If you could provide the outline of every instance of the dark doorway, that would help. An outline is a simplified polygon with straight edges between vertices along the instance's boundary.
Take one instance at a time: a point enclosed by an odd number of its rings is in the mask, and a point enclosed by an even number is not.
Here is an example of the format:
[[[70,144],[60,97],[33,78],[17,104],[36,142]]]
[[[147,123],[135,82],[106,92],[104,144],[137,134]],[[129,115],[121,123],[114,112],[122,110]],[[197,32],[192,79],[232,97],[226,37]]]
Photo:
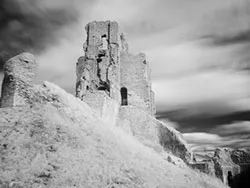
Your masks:
[[[123,87],[121,89],[121,104],[122,106],[127,105],[128,105],[128,100],[127,96],[128,96],[127,92],[127,88]]]
[[[228,186],[231,187],[232,187],[233,181],[233,176],[231,171],[228,171],[227,182],[228,182]]]

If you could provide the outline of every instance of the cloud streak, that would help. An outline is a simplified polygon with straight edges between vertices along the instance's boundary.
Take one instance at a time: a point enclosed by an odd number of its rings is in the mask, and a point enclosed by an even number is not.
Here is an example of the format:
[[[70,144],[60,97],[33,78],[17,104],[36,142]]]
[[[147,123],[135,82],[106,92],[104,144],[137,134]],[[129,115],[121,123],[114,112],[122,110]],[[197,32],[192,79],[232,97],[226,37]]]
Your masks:
[[[78,20],[80,13],[77,7],[81,1],[77,0],[74,0],[70,2],[63,0],[52,0],[54,1],[45,0],[41,1],[37,0],[1,0],[0,3],[0,67],[1,69],[5,60],[12,56],[24,51],[28,51],[37,54],[39,54],[49,46],[54,45],[63,35],[59,32],[66,26],[70,27],[70,25]],[[84,7],[90,4],[86,1],[82,1],[81,5]]]

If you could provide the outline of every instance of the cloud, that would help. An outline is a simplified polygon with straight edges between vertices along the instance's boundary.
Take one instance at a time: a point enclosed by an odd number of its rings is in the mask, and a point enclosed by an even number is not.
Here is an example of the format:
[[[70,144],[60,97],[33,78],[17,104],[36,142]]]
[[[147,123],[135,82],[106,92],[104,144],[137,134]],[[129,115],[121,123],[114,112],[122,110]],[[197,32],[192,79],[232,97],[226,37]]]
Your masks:
[[[209,144],[217,144],[217,145],[221,143],[222,139],[221,137],[215,134],[206,133],[200,132],[195,132],[191,133],[184,133],[183,136],[186,141],[192,144],[204,144],[202,145]]]
[[[246,31],[239,32],[234,35],[228,36],[207,36],[206,38],[210,39],[210,43],[217,46],[222,45],[230,45],[240,43],[249,43],[250,41],[250,27],[249,30],[244,30]]]
[[[248,137],[226,136],[220,136],[216,134],[201,132],[195,132],[191,133],[184,133],[183,135],[185,140],[187,141],[191,148],[193,152],[195,152],[198,156],[199,157],[205,156],[207,155],[211,157],[212,156],[215,149],[219,147],[239,148],[241,148],[250,147],[249,138],[249,134]]]
[[[222,136],[237,136],[238,138],[244,135],[250,135],[250,121],[243,121],[241,122],[237,122],[230,124],[219,126],[211,130],[211,132],[216,133],[216,132],[220,134]]]
[[[214,133],[219,134],[217,135],[224,134],[217,131],[212,132],[215,130],[220,126],[227,125],[234,123],[237,121],[250,121],[250,119],[249,115],[250,111],[242,111],[231,113],[229,113],[222,115],[217,114],[213,115],[199,112],[198,110],[194,109],[181,109],[183,110],[178,110],[162,114],[157,115],[159,119],[168,119],[173,122],[175,122],[179,125],[178,128],[182,133],[201,132]]]
[[[228,45],[232,45],[240,43],[244,43],[249,42],[250,36],[249,34],[250,30],[250,20],[249,22],[250,14],[250,2],[247,0],[242,0],[238,1],[233,1],[227,5],[216,11],[208,18],[206,23],[203,24],[203,37],[210,39],[209,44],[217,46],[224,45],[222,46]]]
[[[119,22],[122,27],[123,23],[132,19],[140,7],[138,5],[143,3],[135,2],[131,0],[127,1],[119,0],[110,0],[108,1],[95,1],[91,6],[86,3],[87,7],[80,11],[86,10],[85,14],[80,16],[76,22],[69,27],[64,27],[64,36],[59,39],[56,45],[50,46],[46,48],[43,52],[38,55],[38,62],[40,62],[40,70],[38,78],[36,81],[38,83],[45,79],[49,81],[53,82],[64,88],[69,92],[74,93],[75,82],[76,78],[75,74],[75,68],[77,59],[84,54],[82,46],[86,39],[86,33],[84,28],[87,23],[91,21],[97,20],[115,20]],[[77,6],[85,6],[80,2],[78,2]],[[134,6],[135,3],[138,6]]]
[[[204,72],[205,71],[173,79],[166,79],[156,80],[153,84],[153,88],[156,94],[156,103],[158,107],[158,112],[166,111],[170,111],[175,109],[188,108],[192,109],[193,107],[197,106],[197,110],[201,113],[220,114],[241,110],[250,110],[250,105],[244,104],[240,102],[243,100],[247,101],[249,92],[248,87],[250,78],[247,74],[239,72],[235,72],[219,70],[212,70]],[[198,107],[202,107],[204,109],[203,111]]]
[[[87,1],[74,0],[70,2],[66,0],[52,0],[54,1],[45,0],[41,1],[37,0],[1,0],[0,3],[0,66],[1,69],[5,60],[12,56],[24,51],[28,51],[37,54],[39,54],[49,46],[54,45],[63,35],[59,32],[68,25],[69,28],[71,24],[76,22],[81,14],[78,8],[80,5],[82,9],[81,11],[87,11],[86,7],[92,4]]]

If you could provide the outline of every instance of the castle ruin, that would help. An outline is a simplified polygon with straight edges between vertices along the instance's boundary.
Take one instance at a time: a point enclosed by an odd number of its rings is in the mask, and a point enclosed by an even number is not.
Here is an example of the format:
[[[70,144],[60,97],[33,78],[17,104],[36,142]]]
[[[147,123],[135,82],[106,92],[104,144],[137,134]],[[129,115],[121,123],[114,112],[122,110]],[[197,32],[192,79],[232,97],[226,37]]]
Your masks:
[[[149,63],[146,59],[145,54],[140,53],[136,55],[130,54],[128,51],[128,45],[123,34],[119,30],[118,22],[104,21],[98,22],[94,21],[86,25],[87,39],[84,45],[85,56],[78,58],[76,72],[77,70],[76,96],[81,99],[89,103],[93,102],[91,96],[95,95],[101,91],[104,91],[106,95],[115,100],[122,106],[130,105],[141,109],[152,115],[155,115],[154,93],[151,88],[151,71]]]
[[[76,86],[76,97],[87,103],[106,123],[115,125],[120,127],[128,133],[138,138],[144,144],[152,148],[158,152],[164,155],[166,151],[171,152],[182,159],[186,162],[192,161],[192,154],[182,136],[179,132],[159,121],[154,116],[156,111],[154,99],[154,93],[151,87],[151,72],[150,65],[146,58],[145,54],[141,53],[134,55],[129,52],[128,46],[124,34],[121,33],[117,22],[105,21],[95,21],[87,24],[85,28],[87,35],[87,39],[83,46],[85,55],[79,58],[76,67],[76,73],[77,77]]]
[[[88,104],[93,111],[97,112],[98,118],[102,118],[103,122],[120,127],[128,133],[132,135],[143,144],[151,148],[165,159],[172,163],[180,165],[184,162],[190,166],[204,172],[217,177],[226,183],[226,176],[229,171],[234,175],[238,174],[248,168],[250,163],[250,152],[240,151],[233,151],[219,150],[215,152],[215,156],[209,161],[197,162],[193,160],[193,154],[180,132],[160,121],[154,117],[155,113],[154,93],[151,87],[151,71],[149,63],[146,59],[145,55],[141,53],[134,55],[129,53],[128,46],[124,35],[120,33],[118,23],[107,21],[98,22],[94,21],[86,25],[87,39],[84,45],[85,56],[79,58],[77,63],[76,70],[77,77],[76,86],[76,97]],[[8,60],[4,66],[4,79],[2,85],[1,101],[0,108],[25,107],[34,103],[48,101],[53,103],[56,99],[54,95],[50,96],[45,95],[47,92],[46,87],[32,84],[36,75],[38,66],[34,56],[27,53],[23,53]],[[82,103],[77,98],[77,102]]]
[[[152,148],[159,153],[170,152],[179,157],[191,167],[199,170],[203,172],[219,178],[226,184],[226,176],[228,171],[232,172],[234,176],[241,171],[237,165],[232,162],[226,167],[224,163],[231,161],[227,157],[225,161],[217,160],[216,156],[207,161],[197,162],[193,161],[193,154],[179,132],[167,126],[154,118],[156,112],[154,98],[154,93],[151,87],[151,72],[150,65],[146,58],[145,54],[141,53],[134,55],[129,52],[128,46],[124,34],[121,33],[117,22],[105,21],[94,21],[86,25],[87,38],[84,44],[84,49],[85,55],[79,58],[76,67],[77,78],[76,87],[76,96],[85,102],[99,113],[102,118],[109,118],[107,122],[110,123],[110,116],[115,117],[112,122],[134,136],[144,144]],[[249,166],[248,160],[246,165]]]

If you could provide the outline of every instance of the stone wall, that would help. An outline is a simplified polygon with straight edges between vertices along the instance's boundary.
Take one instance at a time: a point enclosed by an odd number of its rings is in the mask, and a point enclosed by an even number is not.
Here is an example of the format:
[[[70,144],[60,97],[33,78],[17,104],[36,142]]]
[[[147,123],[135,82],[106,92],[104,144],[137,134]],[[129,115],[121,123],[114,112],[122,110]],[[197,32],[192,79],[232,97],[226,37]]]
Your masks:
[[[188,164],[194,169],[196,169],[204,173],[208,174],[212,176],[215,176],[215,170],[213,161],[203,161],[205,162],[200,162]]]
[[[234,149],[224,148],[217,148],[214,153],[214,157],[211,157],[211,161],[205,161],[200,162],[192,164],[189,165],[192,167],[198,169],[203,172],[210,174],[211,174],[211,171],[207,170],[207,165],[210,165],[211,162],[212,161],[214,168],[215,176],[220,179],[226,184],[227,184],[227,177],[229,172],[231,172],[233,177],[241,173],[247,169],[250,168],[250,151],[244,149],[232,150]]]
[[[87,39],[84,45],[85,56],[79,58],[77,64],[76,72],[77,76],[76,87],[76,96],[83,100],[87,93],[99,90],[103,90],[113,99],[122,105],[132,105],[144,110],[152,115],[156,113],[154,99],[154,94],[151,88],[151,71],[149,63],[146,59],[145,54],[141,53],[134,55],[129,53],[128,45],[126,40],[124,34],[120,33],[118,24],[115,22],[106,21],[96,22],[97,21],[86,24]],[[125,89],[125,94],[122,96],[123,89]],[[123,97],[124,104],[122,103],[121,98]]]
[[[110,98],[105,92],[106,91],[97,91],[90,93],[90,92],[86,94],[83,100],[85,102],[91,107],[93,111],[95,111],[98,116],[101,117],[104,122],[110,124],[110,125],[114,125],[116,122],[116,118],[118,114],[119,108],[119,103],[116,101]]]
[[[232,161],[231,154],[231,150],[222,148],[217,148],[219,149],[216,149],[213,159],[213,160],[215,167],[215,175],[225,183],[227,184],[227,180],[228,172],[231,171],[232,175],[235,176],[235,175],[240,173],[240,166],[236,164]]]
[[[2,83],[1,97],[1,101],[0,105],[2,108],[7,107],[21,106],[25,105],[29,103],[28,99],[30,98],[32,94],[31,92],[33,85],[33,80],[35,79],[37,72],[38,65],[37,64],[34,56],[28,53],[23,53],[21,54],[16,56],[7,61],[4,66],[4,79]]]
[[[117,125],[123,129],[130,134],[134,136],[147,146],[152,148],[159,153],[170,152],[174,155],[181,158],[184,162],[190,162],[192,159],[192,154],[188,147],[186,143],[183,139],[181,134],[173,128],[168,126],[162,122],[158,121],[152,116],[140,109],[133,106],[121,106],[119,111],[119,115],[117,121]]]
[[[149,64],[146,60],[146,58],[145,54],[141,53],[140,53],[136,55],[128,54],[123,52],[122,54],[121,52],[121,87],[125,87],[127,89],[128,93],[128,101],[129,105],[132,105],[142,109],[146,111],[151,114],[155,114],[154,103],[154,95],[151,89],[151,73],[150,69]],[[137,98],[139,97],[143,102],[138,102]]]
[[[92,22],[86,25],[87,39],[84,45],[85,56],[78,60],[77,67],[77,76],[76,93],[76,97],[83,98],[85,94],[89,91],[96,90],[103,90],[107,92],[110,97],[120,102],[120,45],[120,36],[118,22],[102,21],[100,22]]]
[[[228,174],[231,173],[233,178],[233,179],[238,177],[238,176],[243,174],[250,169],[250,150],[244,149],[235,149],[237,150],[226,148],[217,148],[214,152],[214,156],[211,157],[210,160],[204,160],[199,162],[191,163],[190,162],[189,166],[200,171],[216,177],[220,179],[223,183],[228,184],[227,177],[228,179]]]
[[[94,60],[89,59],[84,56],[83,56],[79,58],[77,63],[76,66],[76,74],[77,78],[76,85],[76,97],[82,99],[90,90],[90,92],[95,91],[97,87],[97,82],[98,84],[99,80],[97,76],[97,65]]]

